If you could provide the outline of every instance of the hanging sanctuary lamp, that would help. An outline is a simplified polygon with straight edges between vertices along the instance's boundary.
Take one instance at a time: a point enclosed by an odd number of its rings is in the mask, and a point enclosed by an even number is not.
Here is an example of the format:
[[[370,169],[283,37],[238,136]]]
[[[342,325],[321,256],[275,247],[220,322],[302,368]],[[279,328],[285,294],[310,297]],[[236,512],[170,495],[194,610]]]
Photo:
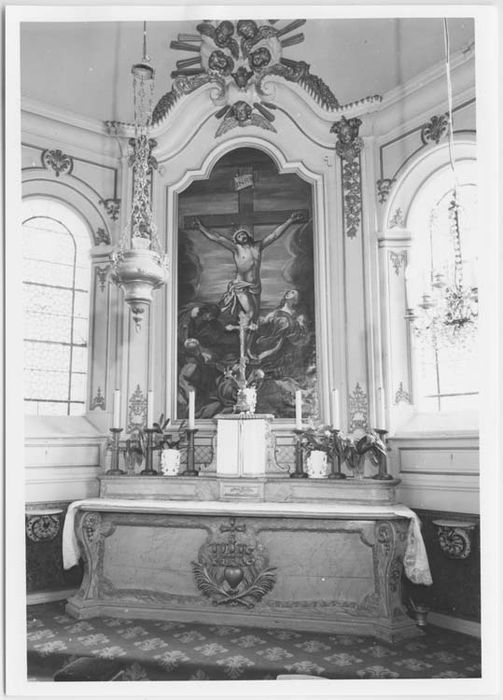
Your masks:
[[[151,202],[150,161],[151,141],[149,137],[152,123],[152,118],[155,71],[150,64],[150,59],[147,54],[145,21],[143,32],[143,56],[140,62],[132,66],[134,102],[134,137],[130,141],[133,147],[133,153],[130,159],[133,177],[133,196],[129,222],[126,226],[121,241],[111,254],[112,269],[111,273],[112,279],[124,292],[124,299],[130,308],[137,333],[141,330],[142,321],[151,303],[153,291],[166,283],[168,271],[168,256],[162,251],[152,213]]]

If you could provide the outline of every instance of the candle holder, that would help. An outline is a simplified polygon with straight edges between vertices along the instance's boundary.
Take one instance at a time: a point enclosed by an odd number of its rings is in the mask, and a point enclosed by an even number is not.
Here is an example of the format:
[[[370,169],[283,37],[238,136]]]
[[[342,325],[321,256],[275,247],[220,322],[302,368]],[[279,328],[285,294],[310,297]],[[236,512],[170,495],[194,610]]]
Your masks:
[[[346,479],[346,475],[342,473],[341,469],[343,448],[340,430],[336,429],[332,430],[333,438],[333,450],[331,454],[331,470],[327,479],[340,480]]]
[[[121,428],[110,428],[110,432],[112,433],[112,439],[113,441],[111,447],[111,467],[106,473],[106,475],[113,475],[111,476],[124,475],[125,471],[119,468],[119,463],[120,445],[119,441],[122,430]]]
[[[308,474],[303,470],[303,454],[301,441],[301,437],[304,431],[301,429],[295,429],[296,438],[295,451],[295,472],[290,474],[290,478],[308,478]]]
[[[157,431],[152,428],[145,428],[144,432],[146,435],[145,458],[145,469],[141,471],[141,475],[146,476],[158,476],[158,472],[153,469],[153,452],[156,448],[153,443],[153,436]]]
[[[194,428],[190,428],[185,431],[187,440],[187,466],[186,470],[181,473],[180,476],[187,476],[196,477],[198,476],[198,472],[195,467],[195,434],[199,431]]]
[[[387,472],[387,457],[386,453],[379,455],[378,473],[371,478],[375,480],[392,480],[393,476]],[[379,437],[386,449],[386,436],[389,431],[382,429],[374,429],[374,431]]]

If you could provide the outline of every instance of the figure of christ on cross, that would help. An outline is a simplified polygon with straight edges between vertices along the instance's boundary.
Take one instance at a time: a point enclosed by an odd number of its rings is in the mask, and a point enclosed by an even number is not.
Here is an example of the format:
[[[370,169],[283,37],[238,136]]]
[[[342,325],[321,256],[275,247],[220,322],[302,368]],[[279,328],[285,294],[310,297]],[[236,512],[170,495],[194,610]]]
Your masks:
[[[231,239],[213,230],[206,228],[198,217],[194,217],[191,222],[191,228],[199,230],[205,237],[232,252],[236,268],[235,278],[229,284],[221,302],[221,310],[239,318],[239,325],[227,325],[226,330],[236,330],[245,328],[249,331],[256,330],[260,311],[261,280],[260,273],[263,250],[280,238],[292,224],[299,223],[305,220],[305,213],[297,211],[291,213],[287,219],[262,239],[255,241],[250,233],[245,228],[238,228]]]

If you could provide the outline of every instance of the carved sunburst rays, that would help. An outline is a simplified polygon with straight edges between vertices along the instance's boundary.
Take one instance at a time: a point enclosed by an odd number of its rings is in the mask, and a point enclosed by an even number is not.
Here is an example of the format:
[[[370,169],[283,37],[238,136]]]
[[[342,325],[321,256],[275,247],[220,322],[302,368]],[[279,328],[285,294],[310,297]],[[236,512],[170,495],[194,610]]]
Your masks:
[[[278,29],[274,26],[278,20],[269,20],[262,24],[253,20],[244,19],[234,22],[227,20],[217,23],[207,20],[197,25],[197,34],[179,34],[177,40],[171,42],[170,47],[176,50],[197,54],[177,61],[176,66],[177,70],[172,72],[171,77],[191,76],[214,71],[224,76],[235,74],[234,79],[238,87],[245,87],[252,76],[266,66],[280,62],[282,49],[305,41],[303,33],[290,34],[305,23],[304,19],[295,20]]]
[[[171,75],[175,80],[173,91],[187,94],[206,82],[217,83],[219,90],[213,100],[219,109],[214,116],[222,121],[216,133],[217,137],[234,127],[253,126],[275,131],[272,125],[275,117],[271,110],[276,106],[262,100],[261,81],[266,75],[274,73],[292,80],[297,77],[289,61],[282,57],[283,48],[302,42],[305,38],[302,33],[290,34],[304,24],[306,20],[298,19],[290,22],[279,28],[274,27],[278,20],[270,20],[263,23],[254,20],[222,21],[218,23],[205,20],[197,26],[198,34],[180,34],[177,41],[171,42],[170,48],[196,54],[178,61]],[[156,116],[162,116],[162,110],[156,110]]]

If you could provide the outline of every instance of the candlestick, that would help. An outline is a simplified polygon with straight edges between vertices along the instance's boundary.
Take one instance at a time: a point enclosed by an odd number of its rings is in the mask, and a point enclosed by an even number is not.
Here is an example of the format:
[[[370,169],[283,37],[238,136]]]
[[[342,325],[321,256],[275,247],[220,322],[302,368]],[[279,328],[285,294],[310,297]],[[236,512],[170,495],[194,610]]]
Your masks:
[[[150,429],[153,427],[154,417],[154,392],[150,390],[147,394],[147,428]]]
[[[296,390],[295,395],[295,431],[302,431],[302,394],[301,390]]]
[[[188,430],[195,430],[195,391],[191,390],[189,392],[188,415]]]
[[[386,432],[386,413],[384,396],[384,392],[382,387],[377,388],[376,413],[376,425],[378,426],[378,430]]]
[[[154,449],[156,449],[153,443],[153,436],[156,431],[151,428],[146,428],[144,431],[147,437],[147,440],[145,448],[145,469],[140,472],[144,476],[158,476],[158,472],[153,469],[153,453]]]
[[[198,476],[198,472],[195,467],[195,434],[199,431],[196,429],[189,429],[185,430],[187,439],[187,466],[186,470],[181,473],[181,476]]]
[[[387,472],[387,457],[386,453],[379,455],[379,463],[378,468],[379,470],[377,474],[370,478],[377,480],[392,480],[393,476]],[[386,447],[386,439],[387,431],[385,430],[376,428],[375,431],[378,435],[380,439]]]
[[[336,431],[340,431],[340,415],[339,394],[338,389],[332,389],[332,430]]]
[[[339,430],[333,429],[334,445],[334,449],[331,455],[331,470],[328,475],[328,479],[341,480],[346,479],[346,475],[342,473],[341,469],[342,457],[342,443]]]
[[[113,442],[111,448],[111,467],[106,473],[106,475],[122,475],[126,473],[119,468],[119,461],[120,447],[119,442],[120,434],[123,430],[120,428],[111,428],[110,431],[112,435]]]
[[[120,390],[114,390],[113,395],[113,429],[120,429],[121,425],[120,412],[121,393]]]
[[[303,467],[303,454],[301,442],[301,437],[303,433],[303,429],[295,429],[296,436],[295,453],[295,472],[290,474],[290,478],[307,478],[308,474],[304,472]]]

